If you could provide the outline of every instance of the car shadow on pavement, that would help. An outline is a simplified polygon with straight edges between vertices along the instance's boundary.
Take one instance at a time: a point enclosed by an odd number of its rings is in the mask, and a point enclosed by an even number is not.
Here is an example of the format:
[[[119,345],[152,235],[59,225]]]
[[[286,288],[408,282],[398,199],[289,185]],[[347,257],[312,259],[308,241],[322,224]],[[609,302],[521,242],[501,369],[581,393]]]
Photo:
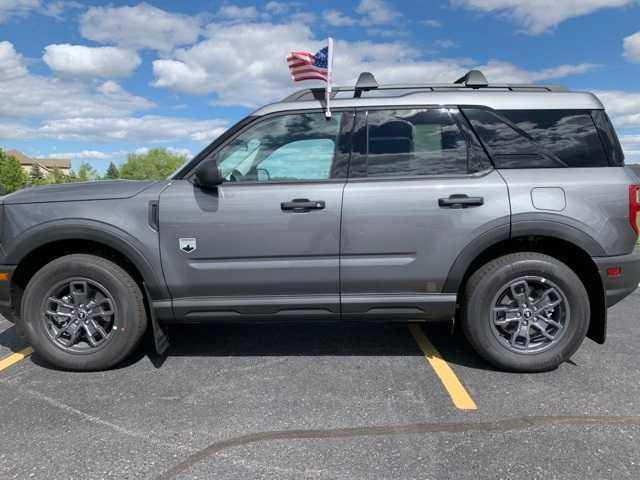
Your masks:
[[[173,325],[169,330],[170,348],[164,357],[181,356],[371,356],[424,356],[405,323],[358,323],[263,324]],[[458,332],[452,333],[450,324],[436,323],[422,326],[428,337],[449,363],[476,369],[495,370],[475,353],[462,334]],[[145,344],[146,353],[156,367],[160,367],[165,359],[155,353],[152,340],[148,340]]]
[[[424,356],[405,323],[355,323],[247,324],[188,325],[172,326],[168,329],[170,348],[161,356],[156,351],[150,330],[145,336],[139,348],[115,368],[120,369],[132,366],[146,358],[157,368],[161,368],[167,358],[197,356],[225,357],[278,356]],[[475,369],[496,370],[477,356],[460,331],[452,333],[450,324],[436,324],[422,325],[430,340],[448,363]],[[14,326],[0,333],[0,344],[14,352],[21,350],[27,344],[16,335]],[[44,368],[54,368],[35,353],[31,361]]]
[[[0,333],[0,346],[8,350],[13,353],[19,352],[28,346],[27,342],[19,337],[15,326],[11,326],[5,330]]]

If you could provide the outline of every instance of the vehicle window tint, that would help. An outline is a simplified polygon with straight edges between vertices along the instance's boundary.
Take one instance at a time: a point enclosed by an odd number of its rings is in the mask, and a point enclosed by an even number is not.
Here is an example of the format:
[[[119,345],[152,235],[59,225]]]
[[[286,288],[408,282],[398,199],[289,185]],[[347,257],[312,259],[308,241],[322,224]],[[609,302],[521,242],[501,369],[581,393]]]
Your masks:
[[[227,182],[250,182],[311,181],[325,180],[330,178],[339,134],[342,114],[334,111],[331,119],[327,119],[322,111],[317,113],[300,113],[278,116],[259,122],[241,134],[214,155],[223,176]]]
[[[617,136],[608,116],[604,110],[595,110],[591,112],[595,125],[599,132],[605,149],[609,154],[611,165],[616,166],[624,166],[624,154]]]
[[[589,111],[579,110],[507,110],[499,112],[502,114],[533,138],[540,147],[560,160],[568,167],[600,167],[609,165],[603,146]]]
[[[366,167],[366,176],[371,177],[398,176],[417,176],[467,173],[467,143],[457,124],[448,111],[444,109],[436,110],[399,110],[369,111],[367,121],[368,125]]]
[[[465,108],[463,111],[478,136],[491,153],[496,168],[536,168],[561,167],[566,165],[556,158],[550,155],[545,155],[533,141],[521,132],[511,126],[491,111],[485,109]]]

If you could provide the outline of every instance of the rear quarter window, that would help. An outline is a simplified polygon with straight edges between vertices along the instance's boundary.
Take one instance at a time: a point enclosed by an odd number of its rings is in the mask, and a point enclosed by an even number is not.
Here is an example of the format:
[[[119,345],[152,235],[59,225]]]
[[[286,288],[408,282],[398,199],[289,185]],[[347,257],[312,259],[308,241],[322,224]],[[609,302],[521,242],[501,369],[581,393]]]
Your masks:
[[[503,110],[496,113],[482,109],[465,109],[464,111],[479,137],[492,154],[497,168],[518,168],[601,167],[610,165],[608,156],[605,152],[601,138],[590,112],[583,110]]]

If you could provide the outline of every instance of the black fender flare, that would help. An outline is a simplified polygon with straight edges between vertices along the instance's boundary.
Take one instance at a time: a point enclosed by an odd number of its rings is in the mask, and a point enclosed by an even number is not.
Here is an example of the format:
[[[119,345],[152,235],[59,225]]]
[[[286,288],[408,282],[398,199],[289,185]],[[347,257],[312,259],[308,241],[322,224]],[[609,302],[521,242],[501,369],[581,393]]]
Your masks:
[[[142,244],[137,239],[121,229],[99,221],[83,219],[67,219],[52,221],[37,225],[23,232],[6,246],[4,264],[18,265],[32,252],[51,243],[67,240],[85,240],[103,244],[119,253],[129,260],[136,268],[140,274],[153,300],[169,299],[170,297],[166,287],[160,265],[154,265],[143,253],[144,249]]]
[[[577,223],[568,218],[560,220],[555,216],[542,214],[525,214],[521,215],[514,215],[512,223],[498,226],[486,231],[469,242],[455,260],[449,272],[443,288],[443,293],[457,293],[466,274],[473,261],[489,248],[498,243],[507,240],[530,236],[539,236],[566,241],[580,248],[593,257],[606,255],[604,249],[590,235],[573,223]]]

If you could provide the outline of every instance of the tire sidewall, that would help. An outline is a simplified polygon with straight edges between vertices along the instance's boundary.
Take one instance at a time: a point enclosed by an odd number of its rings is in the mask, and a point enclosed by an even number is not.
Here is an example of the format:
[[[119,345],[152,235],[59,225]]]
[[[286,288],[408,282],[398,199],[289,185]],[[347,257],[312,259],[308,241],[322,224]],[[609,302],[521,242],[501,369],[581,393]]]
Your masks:
[[[140,318],[140,313],[135,296],[136,292],[131,291],[130,286],[119,277],[119,268],[107,268],[99,262],[92,263],[89,256],[71,256],[55,260],[41,269],[29,283],[22,301],[22,316],[27,338],[37,352],[54,365],[70,370],[88,370],[108,368],[122,360],[132,347],[132,342],[136,343],[139,337],[136,333],[139,322],[145,320]],[[71,278],[85,278],[101,284],[110,294],[115,305],[116,316],[114,321],[118,329],[113,330],[105,345],[93,351],[81,352],[70,352],[63,349],[54,342],[47,331],[42,310],[46,295],[50,292],[52,286]]]
[[[570,357],[578,349],[585,337],[589,326],[589,305],[587,293],[580,279],[569,267],[550,257],[544,258],[540,255],[530,258],[520,258],[512,262],[500,264],[493,272],[481,281],[473,291],[468,299],[466,318],[466,333],[471,343],[482,352],[486,359],[500,368],[519,371],[542,371],[555,368]],[[538,276],[546,278],[555,284],[564,294],[569,304],[570,315],[567,329],[557,343],[550,348],[536,353],[518,353],[508,350],[498,339],[492,327],[492,304],[499,291],[511,281],[524,276]]]

